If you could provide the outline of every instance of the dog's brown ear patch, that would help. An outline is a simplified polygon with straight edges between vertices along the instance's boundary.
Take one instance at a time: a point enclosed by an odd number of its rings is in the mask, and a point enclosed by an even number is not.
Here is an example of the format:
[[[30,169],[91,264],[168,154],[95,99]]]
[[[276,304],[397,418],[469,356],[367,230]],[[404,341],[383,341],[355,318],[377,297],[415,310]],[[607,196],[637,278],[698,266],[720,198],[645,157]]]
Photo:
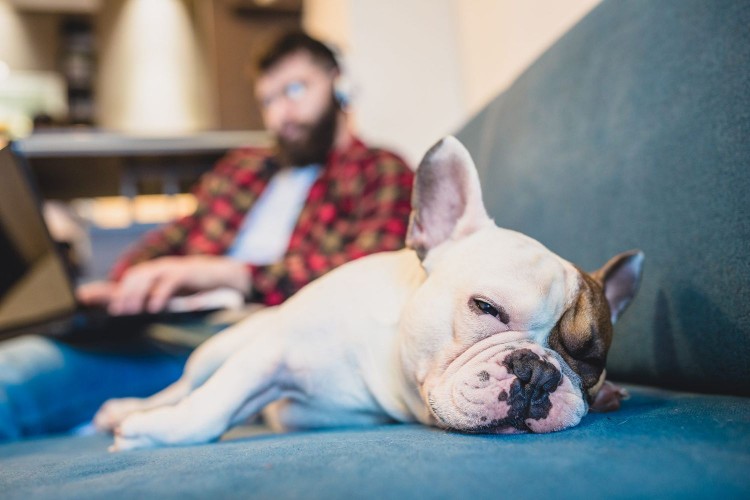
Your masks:
[[[593,277],[581,270],[578,294],[552,330],[549,341],[550,347],[560,354],[566,362],[581,378],[584,390],[588,391],[597,384],[605,367],[607,354],[612,338],[612,326],[609,307],[603,288]]]
[[[613,409],[619,402],[618,396],[620,392],[612,390],[596,399],[605,383],[603,376],[608,351],[612,341],[613,325],[635,296],[641,278],[644,256],[641,251],[635,250],[619,254],[611,259],[600,269],[590,274],[579,269],[579,290],[571,305],[563,314],[551,333],[549,343],[551,348],[560,354],[566,362],[581,378],[584,390],[589,397],[590,403],[596,403],[603,408]]]

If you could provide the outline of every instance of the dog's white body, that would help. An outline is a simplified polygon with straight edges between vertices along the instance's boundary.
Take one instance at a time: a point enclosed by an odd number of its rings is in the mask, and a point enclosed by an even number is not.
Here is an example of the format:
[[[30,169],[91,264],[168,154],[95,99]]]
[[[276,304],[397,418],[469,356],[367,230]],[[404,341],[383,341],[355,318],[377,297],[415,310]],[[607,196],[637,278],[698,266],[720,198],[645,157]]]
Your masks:
[[[390,421],[415,422],[472,432],[547,432],[576,425],[588,409],[588,402],[600,392],[604,378],[603,365],[592,370],[578,358],[606,357],[609,340],[606,328],[593,328],[604,321],[609,327],[632,297],[640,274],[641,254],[630,254],[605,267],[601,283],[616,282],[601,302],[582,298],[592,290],[577,268],[532,239],[513,231],[497,228],[484,211],[476,171],[466,150],[450,137],[431,150],[418,170],[414,212],[408,236],[409,249],[365,257],[336,269],[306,287],[280,306],[264,309],[207,341],[190,357],[182,379],[148,400],[113,400],[104,405],[94,420],[101,429],[117,429],[114,450],[211,441],[238,422],[262,412],[267,422],[279,430],[337,426],[370,425]],[[583,355],[579,344],[589,346]]]
[[[140,418],[149,419],[151,427],[161,427],[158,440],[147,438],[133,440],[117,437],[117,449],[163,444],[200,442],[214,438],[230,425],[261,411],[266,422],[278,431],[320,427],[372,425],[390,421],[430,421],[430,415],[415,392],[409,389],[401,372],[396,340],[401,313],[410,296],[426,277],[415,253],[409,249],[365,257],[331,272],[305,287],[311,293],[297,294],[279,306],[264,309],[213,337],[192,355],[186,368],[187,385],[184,378],[161,394],[162,398],[150,405],[147,400],[114,400],[100,412],[97,419],[117,418],[116,412],[130,413],[137,405],[139,410],[183,401],[175,406],[166,406],[150,412],[131,416],[124,425],[138,425]],[[215,376],[194,392],[189,400],[183,400],[189,391],[215,372]],[[333,311],[347,311],[340,315]],[[193,422],[199,429],[191,429]]]
[[[284,318],[269,335],[276,335],[287,344],[282,377],[287,379],[290,388],[283,399],[265,408],[263,417],[274,427],[281,430],[331,426],[370,425],[387,421],[428,421],[429,416],[420,405],[418,393],[411,393],[401,371],[396,339],[402,311],[409,298],[426,277],[413,251],[404,250],[360,258],[355,265],[340,267],[309,286],[312,293],[295,296],[277,308],[260,312],[268,315],[271,322]],[[332,321],[330,312],[347,311]]]

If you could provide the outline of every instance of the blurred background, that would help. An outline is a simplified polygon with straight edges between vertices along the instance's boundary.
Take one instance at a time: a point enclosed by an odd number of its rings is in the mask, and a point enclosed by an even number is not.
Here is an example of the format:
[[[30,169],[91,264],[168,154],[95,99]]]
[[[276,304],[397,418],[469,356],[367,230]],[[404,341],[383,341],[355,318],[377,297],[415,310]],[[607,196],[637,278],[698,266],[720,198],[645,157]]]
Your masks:
[[[238,146],[268,144],[253,94],[254,61],[277,36],[291,29],[302,29],[334,46],[341,53],[357,131],[366,141],[398,151],[414,166],[425,150],[441,136],[453,132],[507,86],[544,51],[601,0],[356,0],[0,0],[0,139],[13,139],[33,170],[44,199],[56,201],[48,210],[50,218],[73,219],[92,231],[109,231],[101,253],[112,254],[150,225],[161,223],[194,209],[188,187],[227,150]],[[100,275],[110,262],[102,261],[90,272]]]

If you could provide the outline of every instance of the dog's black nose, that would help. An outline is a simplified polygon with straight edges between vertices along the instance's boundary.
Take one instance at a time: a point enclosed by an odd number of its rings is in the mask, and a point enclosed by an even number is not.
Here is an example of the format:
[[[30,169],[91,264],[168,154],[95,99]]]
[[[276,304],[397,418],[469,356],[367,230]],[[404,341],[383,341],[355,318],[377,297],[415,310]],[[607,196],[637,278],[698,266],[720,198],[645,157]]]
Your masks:
[[[530,350],[526,349],[519,349],[507,356],[503,363],[510,373],[514,374],[517,378],[511,386],[509,395],[505,393],[501,394],[501,400],[507,400],[512,409],[511,413],[518,418],[524,418],[541,419],[547,416],[551,407],[549,396],[559,385],[562,380],[562,375],[556,367]]]
[[[561,374],[555,366],[548,362],[541,359],[538,355],[527,349],[523,349],[515,352],[508,356],[505,362],[508,367],[510,372],[516,375],[523,385],[534,387],[535,391],[543,391],[547,393],[553,392],[557,387],[561,380]]]

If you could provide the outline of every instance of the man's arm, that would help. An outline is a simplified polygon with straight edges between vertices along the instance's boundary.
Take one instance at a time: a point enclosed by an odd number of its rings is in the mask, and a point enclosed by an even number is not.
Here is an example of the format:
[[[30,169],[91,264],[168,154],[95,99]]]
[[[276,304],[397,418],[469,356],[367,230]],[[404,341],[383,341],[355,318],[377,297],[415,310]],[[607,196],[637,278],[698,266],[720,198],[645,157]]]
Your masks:
[[[192,192],[196,199],[197,205],[194,213],[162,226],[147,233],[118,259],[112,268],[109,276],[112,281],[119,281],[127,269],[137,264],[165,256],[178,256],[190,253],[188,247],[190,234],[199,226],[202,217],[215,212],[214,205],[217,199],[226,195],[228,191],[236,187],[236,177],[238,170],[238,163],[242,162],[245,171],[257,174],[267,156],[264,151],[258,150],[250,153],[246,150],[237,150],[229,153],[219,160],[213,169],[203,175]],[[216,254],[220,254],[222,249],[217,248]]]
[[[182,286],[193,288],[203,283],[195,283],[193,277],[210,271],[212,275],[224,275],[223,270],[236,268],[236,263],[225,257],[220,256],[225,250],[221,242],[211,240],[208,235],[202,234],[205,216],[219,220],[243,215],[232,211],[235,206],[232,201],[239,190],[257,191],[264,169],[267,151],[243,149],[231,152],[222,158],[211,171],[203,175],[193,191],[197,201],[197,207],[193,214],[163,226],[148,233],[122,255],[111,269],[109,281],[89,283],[76,289],[78,299],[85,304],[109,305],[113,313],[135,313],[145,306],[150,293],[158,291],[149,305],[149,309],[158,308],[165,300],[163,296]],[[249,273],[242,267],[240,273],[245,282],[249,281]],[[201,243],[201,249],[191,248],[193,239]],[[231,279],[232,283],[221,283],[217,286],[235,286],[236,279]],[[180,272],[186,267],[191,268],[193,275]],[[207,257],[202,259],[195,255],[193,259],[185,256],[200,254]],[[247,292],[249,285],[241,287]]]
[[[155,313],[164,309],[170,299],[181,290],[194,291],[205,291],[223,287],[234,289],[246,296],[250,289],[249,276],[243,263],[224,256],[211,256],[191,255],[180,257],[163,257],[146,262],[131,268],[111,293],[109,311],[113,314],[135,314],[145,310]]]
[[[307,241],[293,247],[280,262],[263,266],[249,265],[254,300],[270,305],[279,304],[308,283],[344,263],[369,254],[403,248],[410,210],[410,203],[413,173],[401,159],[391,154],[381,153],[363,169],[362,180],[365,185],[353,216],[345,220],[339,220],[329,225],[325,234],[313,241]]]

